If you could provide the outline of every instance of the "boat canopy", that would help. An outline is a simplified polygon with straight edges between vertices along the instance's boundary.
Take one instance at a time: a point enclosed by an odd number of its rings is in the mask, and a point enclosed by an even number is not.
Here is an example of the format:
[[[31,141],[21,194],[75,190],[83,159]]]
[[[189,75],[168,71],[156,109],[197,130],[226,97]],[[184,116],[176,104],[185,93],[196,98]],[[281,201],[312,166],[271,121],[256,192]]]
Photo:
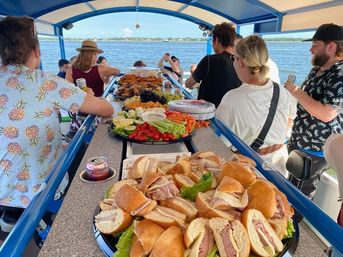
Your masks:
[[[36,19],[36,25],[39,33],[45,35],[62,36],[62,28],[68,28],[73,23],[83,19],[102,14],[120,12],[147,12],[164,14],[169,15],[190,21],[200,25],[207,25],[210,29],[213,25],[226,21],[230,21],[234,23],[239,27],[243,25],[254,24],[254,32],[259,33],[268,33],[301,31],[312,30],[316,28],[321,24],[331,22],[343,26],[343,19],[340,14],[343,13],[343,0],[283,0],[279,1],[273,0],[95,0],[91,1],[75,0],[36,0],[32,1],[22,0],[0,0],[0,15],[4,16],[11,15],[27,15]]]

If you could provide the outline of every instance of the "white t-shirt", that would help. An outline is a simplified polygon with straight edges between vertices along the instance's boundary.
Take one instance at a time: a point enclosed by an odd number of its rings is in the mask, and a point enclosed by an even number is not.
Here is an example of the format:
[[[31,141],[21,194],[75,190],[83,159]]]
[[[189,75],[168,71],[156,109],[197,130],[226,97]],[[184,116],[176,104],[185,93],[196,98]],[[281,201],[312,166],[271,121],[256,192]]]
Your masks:
[[[276,63],[271,59],[269,58],[266,65],[269,67],[269,72],[267,76],[268,77],[273,81],[279,84],[280,86],[281,84],[279,73],[279,70]]]
[[[232,90],[225,94],[216,112],[216,117],[222,121],[226,125],[240,138],[248,145],[252,144],[259,134],[266,120],[269,110],[273,92],[273,84],[270,79],[265,85],[260,86],[244,83],[238,88]],[[272,125],[261,148],[277,144],[281,144],[285,142],[286,138],[288,119],[290,115],[291,103],[290,96],[286,89],[282,86],[280,86],[280,95],[277,108]],[[281,172],[284,168],[284,165],[287,159],[287,151],[285,146],[281,149],[271,154],[261,156],[266,160],[271,161],[273,165],[282,163],[282,168],[277,167]]]

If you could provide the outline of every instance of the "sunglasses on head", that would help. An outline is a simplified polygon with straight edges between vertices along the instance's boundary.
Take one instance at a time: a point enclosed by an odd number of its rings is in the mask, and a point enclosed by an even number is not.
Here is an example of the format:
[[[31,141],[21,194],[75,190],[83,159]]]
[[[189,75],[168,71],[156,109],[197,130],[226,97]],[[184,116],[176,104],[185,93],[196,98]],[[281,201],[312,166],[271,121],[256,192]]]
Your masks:
[[[234,55],[232,55],[231,54],[230,59],[233,63],[235,60],[236,59],[238,59],[238,57]]]

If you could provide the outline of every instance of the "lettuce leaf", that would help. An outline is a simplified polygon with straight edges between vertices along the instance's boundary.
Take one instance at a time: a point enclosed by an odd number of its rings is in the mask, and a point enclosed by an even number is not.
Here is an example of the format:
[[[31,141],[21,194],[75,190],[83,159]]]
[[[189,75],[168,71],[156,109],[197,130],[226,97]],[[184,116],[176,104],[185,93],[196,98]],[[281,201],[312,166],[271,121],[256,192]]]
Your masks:
[[[293,234],[295,231],[293,223],[293,220],[291,219],[288,220],[287,232],[285,236],[283,237],[286,238],[292,238],[293,236]]]
[[[132,222],[132,223],[122,234],[119,239],[117,244],[116,245],[117,250],[114,254],[113,257],[129,257],[130,255],[131,246],[133,233],[134,223],[136,222]]]
[[[218,256],[220,255],[216,254],[218,250],[216,245],[216,243],[206,257],[218,257],[216,256],[220,257]]]
[[[191,187],[185,187],[181,188],[181,196],[184,198],[194,202],[197,194],[199,192],[205,192],[210,189],[211,186],[213,181],[213,177],[212,173],[206,173],[201,177],[200,181]]]

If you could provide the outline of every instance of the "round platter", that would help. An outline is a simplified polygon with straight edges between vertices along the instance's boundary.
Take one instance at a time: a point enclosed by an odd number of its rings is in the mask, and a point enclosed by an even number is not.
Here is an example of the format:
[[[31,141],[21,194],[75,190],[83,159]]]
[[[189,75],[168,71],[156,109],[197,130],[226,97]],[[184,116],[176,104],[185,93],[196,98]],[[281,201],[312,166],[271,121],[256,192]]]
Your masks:
[[[165,145],[178,143],[190,140],[195,133],[195,131],[190,134],[187,136],[179,139],[167,141],[140,141],[121,136],[122,135],[115,134],[111,131],[113,124],[111,124],[108,128],[109,134],[114,137],[122,140],[128,142],[140,144],[153,145]]]
[[[100,211],[100,207],[98,206],[95,210],[92,223],[93,233],[98,244],[100,248],[105,254],[106,256],[110,257],[114,256],[114,254],[117,250],[115,246],[120,238],[111,235],[107,235],[100,233],[97,229],[95,225],[95,217]],[[277,255],[275,256],[278,257],[289,257],[293,256],[298,245],[299,239],[299,228],[298,224],[295,220],[293,223],[295,230],[295,231],[292,238],[290,238],[282,240],[284,247],[283,251]]]
[[[215,112],[215,105],[212,103],[202,100],[176,100],[168,102],[169,110],[173,111],[177,111],[185,113],[200,114],[212,113]]]

